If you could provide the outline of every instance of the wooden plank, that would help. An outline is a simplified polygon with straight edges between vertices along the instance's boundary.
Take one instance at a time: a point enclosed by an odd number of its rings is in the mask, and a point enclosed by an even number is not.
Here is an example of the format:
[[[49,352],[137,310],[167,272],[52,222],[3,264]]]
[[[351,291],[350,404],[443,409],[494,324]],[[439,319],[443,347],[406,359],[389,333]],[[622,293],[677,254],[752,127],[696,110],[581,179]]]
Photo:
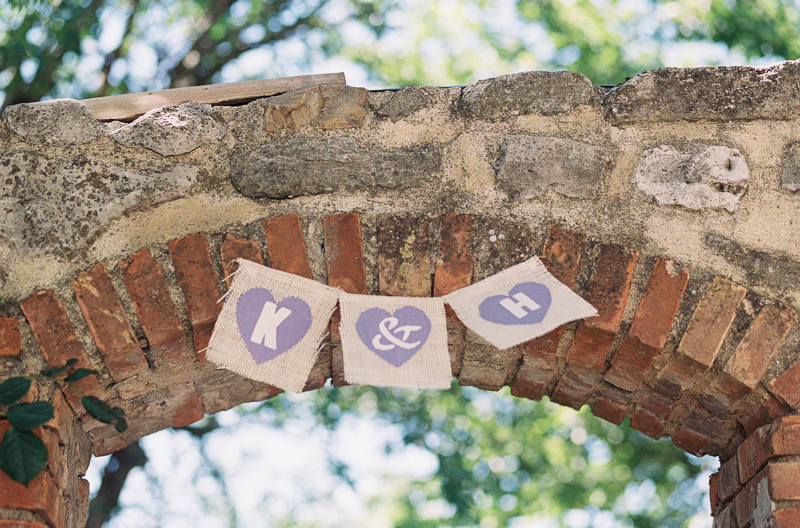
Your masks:
[[[150,110],[169,105],[175,105],[190,101],[219,105],[241,104],[260,98],[272,96],[300,88],[322,84],[346,84],[344,72],[249,81],[192,87],[177,88],[155,91],[94,98],[81,101],[93,112],[98,121],[131,121]]]

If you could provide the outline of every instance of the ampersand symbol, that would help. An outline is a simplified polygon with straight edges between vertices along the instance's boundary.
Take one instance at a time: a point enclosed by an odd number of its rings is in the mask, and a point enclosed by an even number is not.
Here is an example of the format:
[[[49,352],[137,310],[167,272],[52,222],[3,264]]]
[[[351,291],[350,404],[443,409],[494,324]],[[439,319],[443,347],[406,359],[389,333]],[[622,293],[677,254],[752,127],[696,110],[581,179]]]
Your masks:
[[[380,334],[374,336],[372,342],[372,346],[376,349],[385,351],[392,350],[396,347],[408,350],[418,346],[422,342],[418,341],[411,343],[407,342],[411,333],[420,330],[422,326],[412,325],[397,326],[399,322],[397,318],[389,316],[383,319],[378,326]],[[384,343],[381,338],[385,338],[390,343]],[[402,334],[400,338],[396,337],[396,334]]]

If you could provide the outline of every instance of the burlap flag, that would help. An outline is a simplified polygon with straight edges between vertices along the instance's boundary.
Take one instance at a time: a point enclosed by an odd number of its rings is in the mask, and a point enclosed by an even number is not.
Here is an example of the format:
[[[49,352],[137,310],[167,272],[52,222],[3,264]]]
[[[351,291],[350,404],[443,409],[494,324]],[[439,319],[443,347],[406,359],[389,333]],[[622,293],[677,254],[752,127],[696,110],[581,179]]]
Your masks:
[[[246,377],[266,383],[288,391],[299,392],[303,389],[316,358],[338,298],[339,291],[312,280],[265,267],[239,258],[239,266],[214,329],[206,353],[207,359],[217,365]]]
[[[497,348],[506,349],[542,335],[567,322],[597,315],[597,311],[588,303],[549,273],[539,258],[533,257],[527,261],[472,285],[448,294],[444,298],[464,324]]]
[[[452,376],[448,349],[444,305],[442,298],[416,298],[358,295],[342,293],[340,297],[341,320],[340,327],[344,365],[344,376],[347,383],[391,387],[449,389]]]

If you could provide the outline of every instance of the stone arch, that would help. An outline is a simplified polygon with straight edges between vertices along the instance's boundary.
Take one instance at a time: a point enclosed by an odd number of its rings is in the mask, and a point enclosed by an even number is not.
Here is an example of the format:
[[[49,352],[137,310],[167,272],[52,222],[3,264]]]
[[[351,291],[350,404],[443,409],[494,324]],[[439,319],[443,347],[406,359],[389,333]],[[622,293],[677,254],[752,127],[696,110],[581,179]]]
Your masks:
[[[48,469],[26,490],[0,474],[0,526],[80,526],[88,504],[88,484],[81,477],[91,454],[107,454],[146,434],[191,422],[241,403],[274,397],[278,390],[214,368],[203,356],[235,258],[246,258],[358,293],[419,296],[442,295],[538,254],[553,274],[599,308],[599,317],[563,327],[512,350],[497,351],[464,328],[451,313],[448,322],[452,370],[459,383],[495,391],[508,384],[515,396],[551,400],[577,409],[587,403],[594,414],[618,425],[627,416],[633,427],[655,438],[666,436],[688,453],[718,455],[725,463],[712,481],[712,505],[718,526],[765,526],[798,521],[791,502],[800,498],[790,477],[797,464],[798,349],[798,246],[792,216],[800,212],[796,193],[798,109],[787,103],[800,63],[790,62],[770,69],[730,68],[649,72],[606,93],[578,75],[529,73],[480,82],[463,89],[412,88],[392,94],[331,85],[309,88],[236,107],[209,107],[193,104],[159,110],[128,125],[98,123],[80,102],[59,102],[10,108],[0,131],[2,177],[13,190],[2,197],[7,213],[0,226],[4,304],[0,313],[0,373],[16,375],[74,358],[102,373],[80,386],[127,410],[131,427],[123,434],[84,415],[73,394],[42,388],[38,397],[53,400],[57,417],[40,431],[51,453]],[[311,373],[306,390],[344,383],[335,325],[328,345]],[[158,137],[159,116],[172,112],[188,125]],[[714,92],[691,91],[687,78],[699,86],[717,82]],[[757,134],[769,134],[775,141],[766,145]],[[66,118],[76,127],[53,127]],[[764,88],[761,78],[777,79]]]

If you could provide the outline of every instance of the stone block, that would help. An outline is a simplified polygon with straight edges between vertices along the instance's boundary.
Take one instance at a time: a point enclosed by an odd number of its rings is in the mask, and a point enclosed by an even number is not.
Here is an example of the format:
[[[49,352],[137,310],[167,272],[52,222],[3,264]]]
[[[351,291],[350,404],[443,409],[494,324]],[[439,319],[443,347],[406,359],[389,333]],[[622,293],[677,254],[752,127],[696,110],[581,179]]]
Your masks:
[[[376,110],[376,114],[381,117],[388,117],[393,122],[400,120],[413,114],[422,109],[432,105],[435,97],[435,88],[425,87],[407,87],[391,94]]]
[[[644,151],[632,178],[639,192],[651,197],[659,204],[668,205],[679,205],[693,210],[723,208],[730,212],[735,212],[739,200],[747,188],[750,172],[745,158],[737,149],[724,146],[709,146],[696,144],[682,151],[667,145]]]
[[[105,126],[98,122],[85,104],[80,101],[71,99],[58,99],[39,103],[13,105],[5,109],[2,117],[9,129],[29,143],[41,143],[61,146],[82,144],[89,143],[97,139],[106,132]]]
[[[499,187],[514,200],[521,200],[541,197],[550,191],[572,198],[592,198],[596,193],[604,173],[610,163],[610,156],[604,148],[568,139],[553,137],[540,137],[517,135],[508,135],[503,138],[500,149],[500,156],[496,165],[496,175]]]
[[[305,126],[311,125],[327,130],[343,129],[362,126],[368,109],[368,93],[366,89],[334,84],[326,84],[294,90],[277,96],[264,99],[259,103],[265,108],[265,131],[275,133],[283,131],[298,132]]]
[[[429,221],[427,217],[388,217],[382,216],[377,218],[378,264],[379,292],[383,295],[421,297],[429,297],[432,293],[432,281],[429,234]]]
[[[781,174],[781,187],[787,190],[794,192],[800,190],[800,143],[794,143],[787,148],[784,155],[783,162],[783,166]]]

